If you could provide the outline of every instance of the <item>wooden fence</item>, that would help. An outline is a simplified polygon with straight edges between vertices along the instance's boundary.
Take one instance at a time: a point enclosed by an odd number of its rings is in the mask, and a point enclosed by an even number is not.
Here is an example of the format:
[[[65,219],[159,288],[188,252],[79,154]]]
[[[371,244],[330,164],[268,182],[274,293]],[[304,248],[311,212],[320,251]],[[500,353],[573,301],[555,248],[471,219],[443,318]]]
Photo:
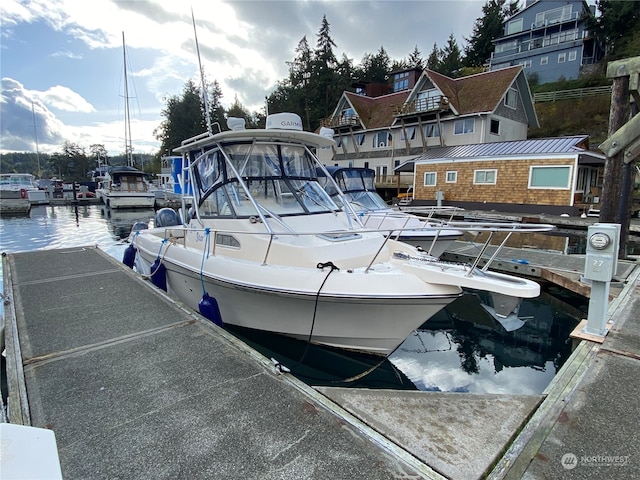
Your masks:
[[[601,86],[599,87],[595,87],[579,89],[557,91],[551,92],[540,92],[534,94],[534,102],[544,102],[573,99],[603,95],[611,95],[612,86]]]

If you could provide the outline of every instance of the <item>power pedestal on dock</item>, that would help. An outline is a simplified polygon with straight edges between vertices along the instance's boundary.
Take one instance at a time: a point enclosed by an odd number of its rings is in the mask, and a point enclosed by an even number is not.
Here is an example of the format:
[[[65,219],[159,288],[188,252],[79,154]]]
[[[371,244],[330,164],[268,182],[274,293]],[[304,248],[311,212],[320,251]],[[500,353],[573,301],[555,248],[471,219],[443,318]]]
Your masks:
[[[584,329],[584,333],[601,337],[605,336],[607,331],[606,322],[609,300],[609,290],[611,280],[617,269],[621,225],[598,223],[588,227],[585,263],[583,279],[591,282],[591,293],[590,297],[587,323]]]

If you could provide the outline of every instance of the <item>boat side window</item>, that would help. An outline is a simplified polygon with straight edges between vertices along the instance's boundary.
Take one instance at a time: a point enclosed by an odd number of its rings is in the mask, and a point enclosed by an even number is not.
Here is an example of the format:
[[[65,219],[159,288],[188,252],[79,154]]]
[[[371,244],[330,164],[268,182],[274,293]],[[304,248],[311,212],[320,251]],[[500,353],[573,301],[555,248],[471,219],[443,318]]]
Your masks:
[[[235,180],[220,186],[209,193],[199,204],[199,212],[201,217],[221,216],[234,218],[243,217],[256,216],[257,212],[251,203],[241,191]]]

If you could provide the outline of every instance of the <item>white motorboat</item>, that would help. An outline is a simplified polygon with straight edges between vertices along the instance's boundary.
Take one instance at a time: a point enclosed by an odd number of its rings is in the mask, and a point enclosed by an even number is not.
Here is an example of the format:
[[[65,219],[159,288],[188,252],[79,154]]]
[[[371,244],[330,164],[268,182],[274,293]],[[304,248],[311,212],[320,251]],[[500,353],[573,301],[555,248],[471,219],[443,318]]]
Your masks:
[[[7,214],[27,214],[32,204],[44,204],[48,202],[45,191],[39,189],[34,175],[25,173],[2,173],[0,176],[0,212]]]
[[[461,286],[496,292],[500,298],[536,297],[540,286],[535,282],[466,265],[444,263],[411,245],[396,240],[386,232],[364,228],[344,198],[345,210],[340,209],[318,182],[316,167],[322,167],[313,151],[333,145],[332,139],[302,130],[300,118],[292,113],[268,116],[266,129],[247,130],[229,119],[236,129],[214,134],[206,133],[183,142],[176,151],[184,156],[185,177],[190,180],[193,196],[183,196],[184,205],[192,201],[192,208],[183,208],[183,225],[175,217],[168,221],[159,214],[152,229],[133,229],[124,261],[190,307],[216,322],[283,334],[323,345],[387,356],[414,330],[462,293]],[[494,308],[511,311],[514,304],[500,300]]]
[[[155,203],[155,193],[150,190],[148,182],[146,181],[144,172],[130,166],[115,166],[109,168],[103,180],[98,183],[98,188],[96,188],[96,197],[102,200],[105,205],[111,209],[134,208],[153,208]]]
[[[391,231],[399,229],[397,233],[392,233],[395,239],[420,247],[424,251],[435,257],[439,257],[456,240],[462,237],[462,231],[447,227],[446,222],[435,218],[435,214],[448,215],[450,221],[454,214],[462,210],[454,207],[424,207],[420,216],[391,208],[375,190],[375,173],[373,169],[357,167],[327,167],[327,169],[365,227],[373,229]],[[333,188],[334,182],[328,182],[320,170],[319,179],[336,203],[341,206],[341,195]]]

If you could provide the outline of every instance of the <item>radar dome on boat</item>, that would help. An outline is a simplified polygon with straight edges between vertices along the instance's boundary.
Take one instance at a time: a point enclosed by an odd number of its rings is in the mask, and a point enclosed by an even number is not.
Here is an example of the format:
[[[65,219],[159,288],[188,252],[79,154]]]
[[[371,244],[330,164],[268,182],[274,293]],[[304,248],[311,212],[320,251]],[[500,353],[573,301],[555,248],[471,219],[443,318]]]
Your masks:
[[[230,117],[228,118],[227,119],[227,125],[229,129],[234,131],[237,130],[244,130],[245,128],[245,120],[244,118],[234,117]]]
[[[321,136],[332,139],[334,134],[335,133],[333,129],[325,127],[321,127],[319,133]]]
[[[291,113],[278,113],[276,114],[272,114],[267,117],[266,124],[266,129],[290,130],[301,131],[303,130],[301,118],[297,114]]]

